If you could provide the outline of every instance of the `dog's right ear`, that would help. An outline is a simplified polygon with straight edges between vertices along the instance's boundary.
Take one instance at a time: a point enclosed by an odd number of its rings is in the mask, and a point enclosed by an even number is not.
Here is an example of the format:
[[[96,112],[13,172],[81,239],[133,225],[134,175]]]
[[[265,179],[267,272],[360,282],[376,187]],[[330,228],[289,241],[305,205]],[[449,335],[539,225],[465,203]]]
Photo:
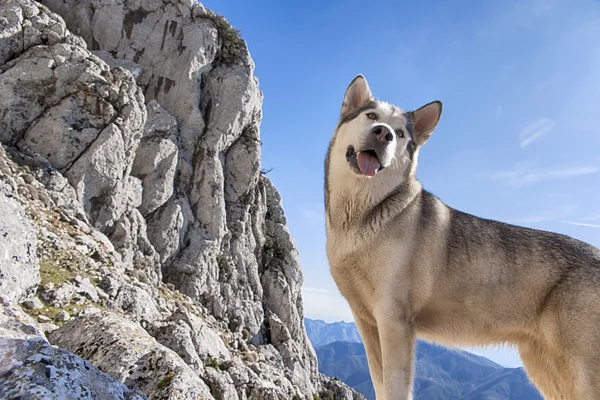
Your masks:
[[[366,79],[363,75],[359,74],[352,81],[348,87],[345,94],[341,112],[343,115],[347,115],[358,108],[364,105],[368,102],[374,99]]]
[[[441,116],[442,108],[442,103],[439,101],[433,101],[410,113],[412,116],[414,127],[414,138],[417,145],[420,146],[424,144],[430,137],[438,123]]]

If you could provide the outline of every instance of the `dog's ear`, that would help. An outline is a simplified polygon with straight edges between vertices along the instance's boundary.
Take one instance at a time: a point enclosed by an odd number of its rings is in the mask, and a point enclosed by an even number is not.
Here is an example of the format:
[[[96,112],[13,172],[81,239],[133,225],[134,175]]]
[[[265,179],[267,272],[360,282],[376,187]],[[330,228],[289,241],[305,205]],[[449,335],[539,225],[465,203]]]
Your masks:
[[[359,74],[352,81],[348,87],[345,94],[341,112],[343,115],[347,115],[358,108],[373,100],[373,96],[368,85],[367,81],[363,75]]]
[[[419,146],[424,144],[430,137],[438,123],[442,112],[442,103],[439,101],[433,101],[412,112],[412,117],[414,133],[414,139]]]

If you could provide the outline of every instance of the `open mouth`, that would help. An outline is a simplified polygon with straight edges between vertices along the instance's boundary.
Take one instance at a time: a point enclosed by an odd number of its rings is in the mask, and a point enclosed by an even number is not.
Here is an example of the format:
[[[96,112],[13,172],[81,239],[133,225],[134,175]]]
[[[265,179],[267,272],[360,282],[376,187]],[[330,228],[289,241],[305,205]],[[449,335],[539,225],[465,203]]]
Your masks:
[[[384,169],[380,162],[378,157],[375,151],[371,149],[367,149],[356,152],[354,146],[350,145],[347,149],[346,158],[355,172],[359,173],[365,176],[372,177],[376,175],[380,171]]]

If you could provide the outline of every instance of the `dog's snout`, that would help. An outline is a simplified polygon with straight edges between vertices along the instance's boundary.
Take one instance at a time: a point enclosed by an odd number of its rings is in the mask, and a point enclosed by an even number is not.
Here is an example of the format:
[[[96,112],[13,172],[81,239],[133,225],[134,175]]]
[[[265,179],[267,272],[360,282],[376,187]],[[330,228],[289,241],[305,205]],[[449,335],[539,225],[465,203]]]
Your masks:
[[[392,133],[386,126],[382,125],[376,125],[372,130],[372,132],[376,135],[378,140],[382,142],[388,142],[392,141],[394,137]]]

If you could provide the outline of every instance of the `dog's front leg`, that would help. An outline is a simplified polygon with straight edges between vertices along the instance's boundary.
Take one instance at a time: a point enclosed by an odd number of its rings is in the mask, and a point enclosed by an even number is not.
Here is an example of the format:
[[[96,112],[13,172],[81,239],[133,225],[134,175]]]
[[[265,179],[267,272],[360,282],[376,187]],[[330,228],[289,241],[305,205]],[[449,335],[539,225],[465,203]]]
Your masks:
[[[354,318],[365,347],[371,378],[376,394],[376,400],[385,400],[383,381],[382,356],[378,329],[376,325],[367,321],[355,314]]]
[[[414,329],[409,323],[388,317],[384,318],[378,319],[378,325],[380,337],[382,355],[383,373],[385,400],[412,400],[413,370],[414,351],[416,340]]]

